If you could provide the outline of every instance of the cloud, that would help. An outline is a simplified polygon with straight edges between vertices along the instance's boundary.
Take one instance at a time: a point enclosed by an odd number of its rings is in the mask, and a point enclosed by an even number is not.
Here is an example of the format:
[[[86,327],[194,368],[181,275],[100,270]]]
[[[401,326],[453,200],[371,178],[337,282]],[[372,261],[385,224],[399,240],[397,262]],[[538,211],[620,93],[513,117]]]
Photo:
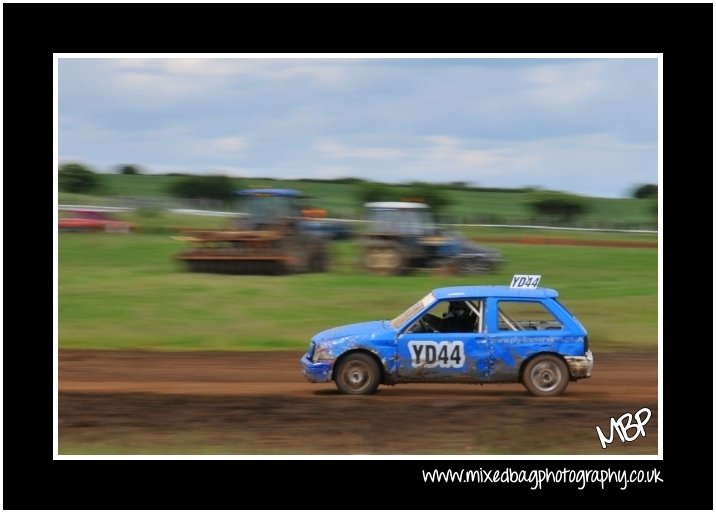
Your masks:
[[[220,58],[159,58],[155,59],[119,59],[111,61],[104,69],[111,86],[109,90],[116,99],[125,103],[130,98],[138,108],[156,109],[178,104],[182,102],[211,101],[211,91],[218,92],[217,97],[236,96],[240,97],[261,95],[263,90],[270,90],[276,87],[305,87],[334,88],[346,83],[346,69],[322,60],[282,59]]]
[[[405,152],[403,149],[391,147],[351,147],[346,144],[329,140],[324,140],[316,143],[314,147],[327,158],[338,159],[357,159],[394,160],[405,156]]]
[[[589,102],[608,89],[604,78],[608,76],[608,64],[597,61],[592,61],[585,63],[574,63],[570,65],[548,64],[529,67],[524,71],[522,79],[524,83],[528,98],[547,107],[568,107],[580,103]]]
[[[516,167],[525,166],[529,160],[516,154],[514,148],[503,144],[490,143],[491,146],[485,149],[464,147],[468,142],[453,137],[445,136],[432,136],[426,138],[428,145],[421,155],[421,160],[423,167],[429,165],[436,168],[458,172],[462,170],[469,170],[473,172],[479,172],[481,176],[497,175]]]
[[[619,195],[631,183],[656,181],[656,61],[652,59],[484,59],[208,58],[61,59],[59,69],[59,126],[60,156],[83,154],[90,164],[111,166],[128,161],[150,167],[152,162],[196,173],[221,168],[261,176],[326,177],[353,176],[386,181],[425,179],[478,182],[482,185],[508,186],[537,185]]]
[[[237,56],[190,58],[181,57],[173,58],[146,58],[116,59],[116,67],[119,72],[141,72],[156,76],[177,77],[183,79],[235,79],[256,78],[275,81],[289,81],[304,77],[315,84],[332,85],[342,82],[346,76],[350,74],[350,69],[339,64],[352,62],[345,59],[325,59],[270,57],[249,57],[237,55]]]
[[[192,148],[195,153],[208,155],[217,154],[233,156],[239,154],[249,146],[247,139],[241,136],[231,136],[227,137],[222,137],[214,139],[207,139],[205,140],[192,138]]]

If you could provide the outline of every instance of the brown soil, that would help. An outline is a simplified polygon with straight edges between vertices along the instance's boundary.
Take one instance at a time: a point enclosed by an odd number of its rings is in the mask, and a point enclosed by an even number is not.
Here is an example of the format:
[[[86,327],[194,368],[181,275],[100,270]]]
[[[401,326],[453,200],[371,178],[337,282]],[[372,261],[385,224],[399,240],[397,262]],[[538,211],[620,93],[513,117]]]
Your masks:
[[[340,396],[333,384],[309,384],[302,376],[297,352],[201,352],[181,353],[62,350],[59,356],[59,432],[60,454],[440,454],[452,455],[477,454],[657,454],[657,358],[655,353],[596,353],[593,378],[571,383],[562,397],[538,398],[530,396],[521,385],[495,385],[421,384],[382,386],[375,396]],[[614,443],[602,449],[594,427],[599,426],[608,436],[610,419],[647,407],[653,412],[644,437],[623,444],[615,433]]]

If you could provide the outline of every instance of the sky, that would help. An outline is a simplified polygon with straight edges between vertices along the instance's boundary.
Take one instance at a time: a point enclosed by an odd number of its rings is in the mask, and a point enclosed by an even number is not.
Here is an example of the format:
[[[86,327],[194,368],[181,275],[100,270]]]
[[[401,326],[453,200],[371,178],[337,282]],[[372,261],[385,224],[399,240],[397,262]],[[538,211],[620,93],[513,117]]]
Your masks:
[[[113,172],[122,164],[135,164],[145,173],[223,174],[236,177],[303,178],[358,178],[386,182],[462,182],[481,187],[533,187],[601,197],[628,197],[637,184],[658,183],[658,61],[655,56],[580,58],[524,58],[367,56],[286,58],[268,55],[176,58],[145,56],[79,58],[66,54],[58,57],[57,87],[58,113],[58,163],[80,162],[99,172]]]

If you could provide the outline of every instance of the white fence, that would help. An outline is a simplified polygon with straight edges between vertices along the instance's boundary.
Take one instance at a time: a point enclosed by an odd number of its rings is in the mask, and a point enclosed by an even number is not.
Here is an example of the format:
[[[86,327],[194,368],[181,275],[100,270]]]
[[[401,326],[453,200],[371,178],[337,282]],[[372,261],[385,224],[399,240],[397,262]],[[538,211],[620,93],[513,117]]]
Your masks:
[[[568,227],[559,227],[539,225],[488,224],[442,224],[442,226],[457,227],[477,227],[527,229],[562,231],[593,232],[611,232],[641,234],[658,234],[658,230],[642,230],[607,228],[590,228]],[[135,210],[135,208],[127,207],[97,206],[87,205],[58,205],[59,210],[119,212],[125,212]],[[236,212],[216,211],[182,208],[168,208],[167,211],[175,213],[206,216],[234,217],[244,215]],[[328,218],[329,221],[352,223],[367,223],[367,220],[352,219]]]

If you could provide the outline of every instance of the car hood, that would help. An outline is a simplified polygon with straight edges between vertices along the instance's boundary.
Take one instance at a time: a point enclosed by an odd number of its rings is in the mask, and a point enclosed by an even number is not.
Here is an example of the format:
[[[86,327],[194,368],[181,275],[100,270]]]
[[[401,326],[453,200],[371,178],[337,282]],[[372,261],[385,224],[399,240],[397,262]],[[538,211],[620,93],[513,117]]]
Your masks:
[[[313,338],[313,342],[319,342],[337,339],[350,337],[354,338],[358,337],[370,339],[386,332],[394,331],[389,322],[384,321],[372,321],[346,325],[329,329],[316,334]]]

